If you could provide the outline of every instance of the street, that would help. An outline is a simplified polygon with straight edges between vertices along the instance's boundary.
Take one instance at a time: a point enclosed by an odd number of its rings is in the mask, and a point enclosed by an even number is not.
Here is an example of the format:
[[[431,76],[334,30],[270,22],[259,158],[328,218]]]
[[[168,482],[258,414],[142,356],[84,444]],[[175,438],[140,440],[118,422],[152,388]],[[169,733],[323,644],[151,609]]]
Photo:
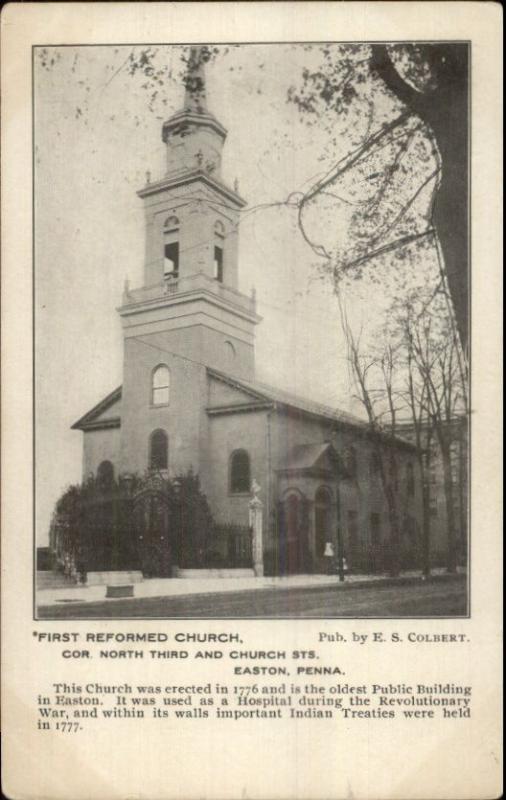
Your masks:
[[[160,618],[331,618],[348,617],[353,618],[452,617],[465,616],[467,612],[466,575],[433,578],[425,582],[418,579],[379,582],[375,584],[279,589],[146,598],[41,606],[38,610],[38,619]]]

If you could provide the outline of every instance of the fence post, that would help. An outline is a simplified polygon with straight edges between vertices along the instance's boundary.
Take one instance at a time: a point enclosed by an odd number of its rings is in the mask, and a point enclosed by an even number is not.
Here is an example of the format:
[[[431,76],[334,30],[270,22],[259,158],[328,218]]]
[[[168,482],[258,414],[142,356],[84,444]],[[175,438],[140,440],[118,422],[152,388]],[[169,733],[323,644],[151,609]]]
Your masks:
[[[249,525],[252,531],[252,551],[254,572],[256,577],[262,577],[264,573],[263,552],[263,502],[257,497],[261,487],[253,480],[252,487],[253,496],[249,503]]]

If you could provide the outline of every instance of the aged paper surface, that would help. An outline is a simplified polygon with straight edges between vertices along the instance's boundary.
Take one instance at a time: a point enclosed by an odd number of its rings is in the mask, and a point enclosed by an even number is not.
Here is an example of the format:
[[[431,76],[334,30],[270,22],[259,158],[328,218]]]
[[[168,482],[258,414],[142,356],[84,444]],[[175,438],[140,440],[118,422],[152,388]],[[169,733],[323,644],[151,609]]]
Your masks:
[[[372,798],[492,798],[501,795],[500,414],[500,134],[501,16],[494,3],[249,3],[9,4],[2,14],[2,791],[11,798]]]

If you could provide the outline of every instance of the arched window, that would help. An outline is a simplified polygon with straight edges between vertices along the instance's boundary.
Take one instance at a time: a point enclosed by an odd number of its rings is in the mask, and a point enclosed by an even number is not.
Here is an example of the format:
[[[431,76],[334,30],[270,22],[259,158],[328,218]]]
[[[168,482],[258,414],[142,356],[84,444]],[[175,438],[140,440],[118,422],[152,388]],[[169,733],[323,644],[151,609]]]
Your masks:
[[[218,282],[223,282],[224,258],[224,247],[225,229],[223,224],[219,220],[215,222],[214,231],[214,277]]]
[[[286,499],[286,514],[287,534],[289,539],[297,539],[300,525],[300,507],[301,505],[299,495],[295,493],[290,493]]]
[[[97,479],[98,483],[105,487],[109,486],[113,483],[114,477],[114,468],[112,463],[108,460],[103,460],[99,465],[97,469]]]
[[[149,444],[149,467],[153,470],[164,470],[168,469],[168,437],[165,431],[161,429],[157,429],[151,433]]]
[[[232,453],[230,461],[230,493],[249,493],[251,484],[250,465],[250,461],[249,454],[244,450],[237,450]]]
[[[406,465],[406,489],[408,496],[413,496],[415,493],[415,482],[413,465],[410,461]]]
[[[179,220],[174,214],[165,220],[163,231],[164,257],[164,278],[177,278],[179,274]]]
[[[318,558],[324,555],[327,542],[332,542],[331,496],[328,490],[321,486],[316,493],[315,498],[315,553]]]
[[[169,405],[170,389],[170,372],[167,366],[162,364],[155,368],[152,374],[152,390],[151,401],[153,406]]]

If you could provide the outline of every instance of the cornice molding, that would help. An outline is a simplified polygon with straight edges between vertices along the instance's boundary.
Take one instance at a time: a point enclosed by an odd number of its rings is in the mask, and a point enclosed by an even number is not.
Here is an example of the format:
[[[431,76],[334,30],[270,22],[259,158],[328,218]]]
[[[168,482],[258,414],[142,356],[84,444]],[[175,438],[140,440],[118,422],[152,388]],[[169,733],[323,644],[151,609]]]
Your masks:
[[[107,419],[92,421],[79,424],[77,423],[72,426],[73,429],[79,429],[85,431],[89,431],[102,430],[121,427],[121,417],[116,417]]]
[[[209,416],[217,416],[241,413],[248,413],[274,409],[274,403],[257,403],[253,402],[251,403],[245,403],[232,405],[222,406],[207,407],[206,411]]]
[[[167,176],[160,180],[146,185],[141,189],[137,191],[137,195],[142,198],[145,198],[155,194],[200,180],[209,187],[219,192],[236,206],[243,209],[248,203],[236,192],[201,169],[197,169],[173,176]]]

